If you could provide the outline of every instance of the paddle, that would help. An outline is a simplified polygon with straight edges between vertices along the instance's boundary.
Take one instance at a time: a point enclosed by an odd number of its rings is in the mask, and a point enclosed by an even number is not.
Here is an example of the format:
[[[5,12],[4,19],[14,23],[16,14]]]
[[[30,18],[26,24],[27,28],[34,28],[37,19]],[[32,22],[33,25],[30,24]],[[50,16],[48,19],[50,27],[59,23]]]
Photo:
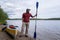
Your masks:
[[[37,21],[36,19],[35,21],[35,29],[34,36],[35,40],[37,35],[36,34],[37,23]],[[38,12],[38,6],[39,2],[36,2],[36,15]],[[37,15],[36,18],[37,19]]]

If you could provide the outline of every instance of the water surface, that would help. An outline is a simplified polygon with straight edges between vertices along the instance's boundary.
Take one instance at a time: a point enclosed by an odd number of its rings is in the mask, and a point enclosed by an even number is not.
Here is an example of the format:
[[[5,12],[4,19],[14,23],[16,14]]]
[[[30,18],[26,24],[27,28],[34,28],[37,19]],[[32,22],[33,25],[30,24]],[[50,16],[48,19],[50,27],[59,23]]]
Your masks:
[[[37,20],[37,39],[44,40],[60,40],[60,20]],[[8,25],[14,25],[19,27],[17,28],[20,32],[21,31],[22,21],[20,20],[7,20]],[[31,20],[30,22],[29,29],[29,34],[32,38],[33,37],[35,28],[35,20]]]

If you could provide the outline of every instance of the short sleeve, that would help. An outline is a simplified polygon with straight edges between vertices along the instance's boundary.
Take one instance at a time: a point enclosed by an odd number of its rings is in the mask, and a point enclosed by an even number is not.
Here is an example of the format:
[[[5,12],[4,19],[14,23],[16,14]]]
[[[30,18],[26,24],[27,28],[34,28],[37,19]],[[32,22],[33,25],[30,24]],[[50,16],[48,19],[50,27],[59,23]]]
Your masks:
[[[33,17],[31,13],[30,12],[30,16]]]

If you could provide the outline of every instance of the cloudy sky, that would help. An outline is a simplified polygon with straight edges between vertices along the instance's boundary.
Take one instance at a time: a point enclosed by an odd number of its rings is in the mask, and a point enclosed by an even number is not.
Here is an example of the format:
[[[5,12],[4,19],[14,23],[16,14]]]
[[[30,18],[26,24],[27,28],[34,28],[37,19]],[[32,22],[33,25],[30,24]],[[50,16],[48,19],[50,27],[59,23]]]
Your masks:
[[[38,14],[38,18],[56,18],[60,17],[60,0],[5,0],[0,0],[0,4],[1,6],[4,10],[4,11],[8,13],[10,19],[11,18],[21,18],[23,13],[23,11],[24,13],[26,9],[29,8],[32,10],[30,11],[32,15],[35,15],[36,11],[36,2],[38,1],[39,3]]]

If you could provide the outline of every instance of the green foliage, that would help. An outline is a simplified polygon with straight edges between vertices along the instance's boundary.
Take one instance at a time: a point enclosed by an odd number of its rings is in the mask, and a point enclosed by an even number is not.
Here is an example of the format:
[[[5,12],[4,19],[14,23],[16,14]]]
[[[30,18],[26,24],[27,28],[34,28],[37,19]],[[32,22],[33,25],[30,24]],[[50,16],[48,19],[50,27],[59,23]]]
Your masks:
[[[8,18],[8,16],[6,12],[5,13],[1,7],[0,9],[0,24],[2,24],[6,23],[6,21]]]

